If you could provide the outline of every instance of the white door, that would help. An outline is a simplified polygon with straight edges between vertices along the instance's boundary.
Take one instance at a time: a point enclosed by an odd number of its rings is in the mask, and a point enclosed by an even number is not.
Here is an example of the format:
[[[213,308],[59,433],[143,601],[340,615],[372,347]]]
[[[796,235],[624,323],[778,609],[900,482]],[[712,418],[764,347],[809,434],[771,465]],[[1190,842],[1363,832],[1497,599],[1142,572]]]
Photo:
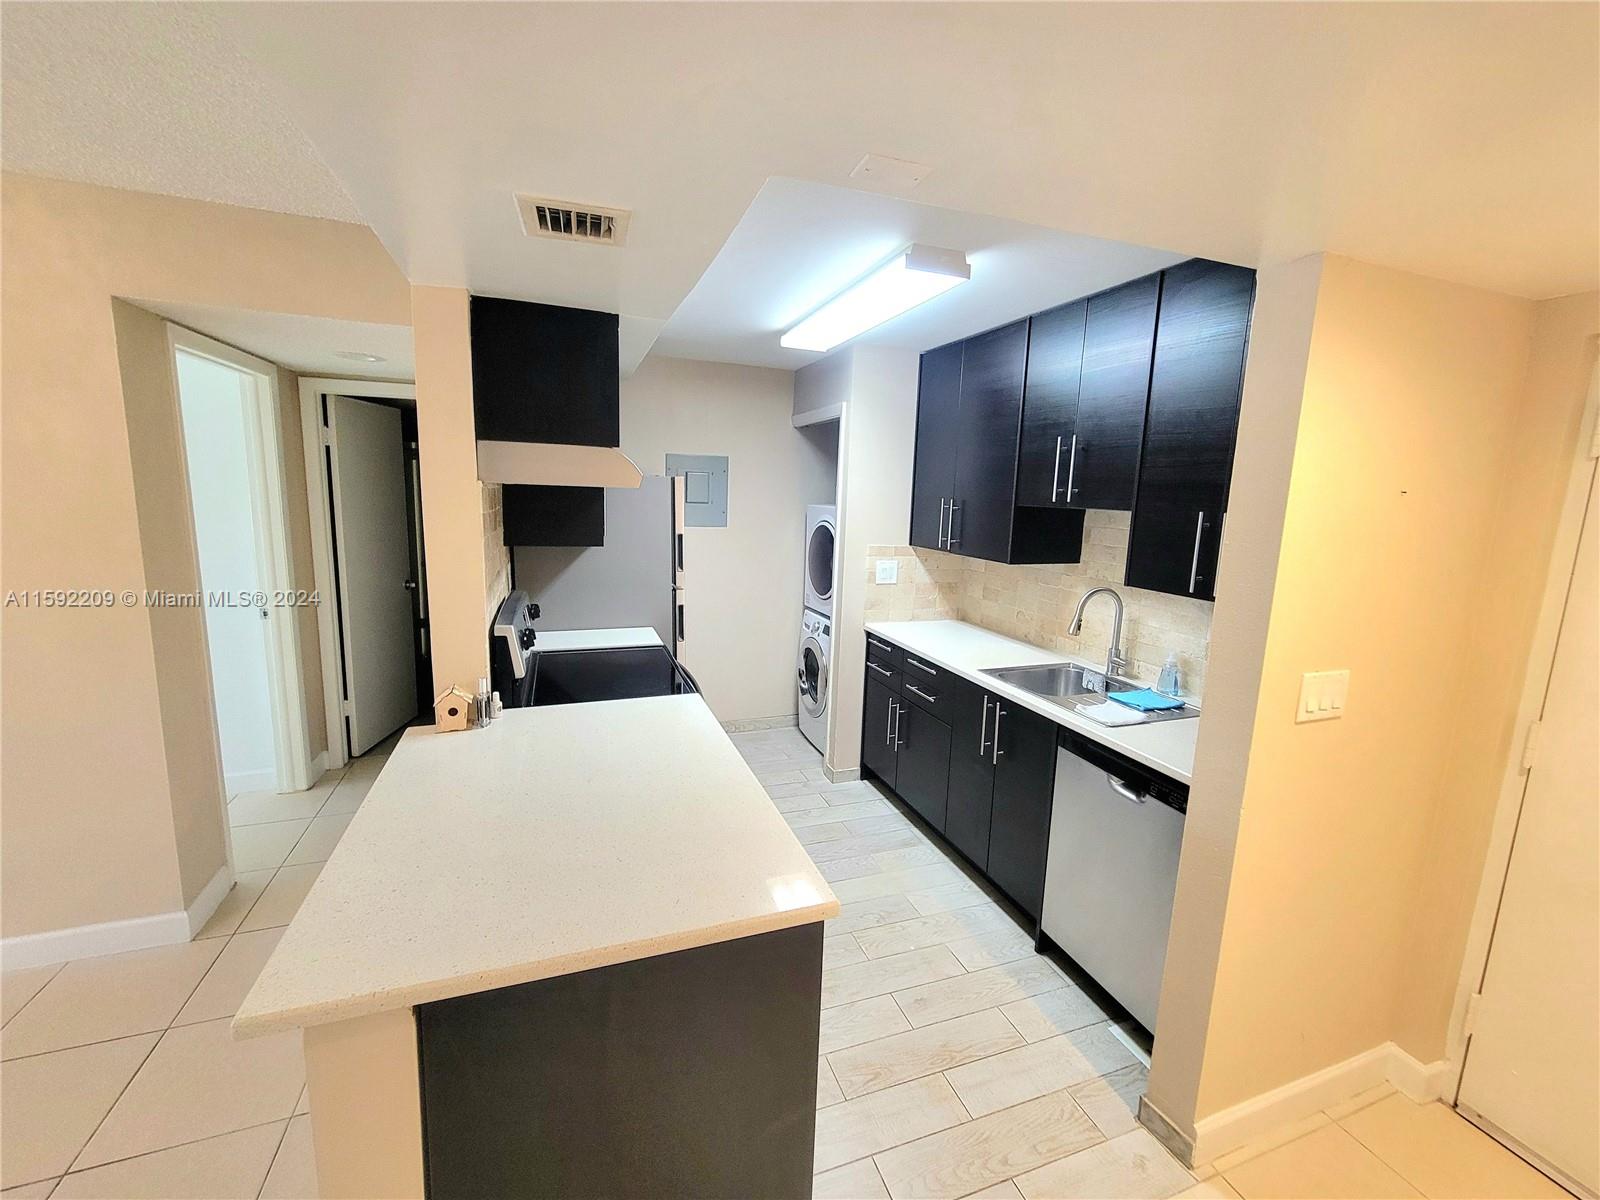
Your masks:
[[[349,707],[350,753],[358,756],[417,715],[413,603],[405,473],[407,469],[400,412],[390,406],[339,396],[331,398],[330,424],[338,586]]]
[[[1592,479],[1574,568],[1540,721],[1536,756],[1526,784],[1458,1098],[1464,1112],[1593,1194],[1600,1190],[1600,871],[1600,746],[1595,723],[1600,703],[1600,567],[1600,502]]]

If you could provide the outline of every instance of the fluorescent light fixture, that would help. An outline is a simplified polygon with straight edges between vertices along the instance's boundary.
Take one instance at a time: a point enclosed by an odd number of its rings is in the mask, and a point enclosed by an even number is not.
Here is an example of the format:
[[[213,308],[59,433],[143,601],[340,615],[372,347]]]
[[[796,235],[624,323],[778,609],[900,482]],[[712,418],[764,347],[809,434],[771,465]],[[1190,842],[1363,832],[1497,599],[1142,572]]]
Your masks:
[[[811,351],[827,351],[947,291],[970,278],[970,266],[961,252],[914,244],[831,299],[783,334],[779,342],[783,347]]]

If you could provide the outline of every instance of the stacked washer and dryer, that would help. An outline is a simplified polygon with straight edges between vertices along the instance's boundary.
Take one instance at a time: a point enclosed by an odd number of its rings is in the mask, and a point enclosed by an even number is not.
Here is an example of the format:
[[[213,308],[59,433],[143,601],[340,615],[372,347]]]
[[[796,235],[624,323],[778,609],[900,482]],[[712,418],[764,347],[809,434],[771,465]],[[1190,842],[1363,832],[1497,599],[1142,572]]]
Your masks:
[[[803,735],[821,752],[826,753],[833,606],[836,511],[832,505],[810,505],[806,511],[804,554],[804,608],[797,664],[798,696],[798,725]]]

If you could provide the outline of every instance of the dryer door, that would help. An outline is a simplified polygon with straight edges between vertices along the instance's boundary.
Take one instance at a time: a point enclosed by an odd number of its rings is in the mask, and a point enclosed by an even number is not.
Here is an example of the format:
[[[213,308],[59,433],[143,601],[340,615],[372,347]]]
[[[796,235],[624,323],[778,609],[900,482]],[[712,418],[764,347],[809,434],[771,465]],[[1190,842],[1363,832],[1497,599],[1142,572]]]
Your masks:
[[[799,700],[808,715],[815,717],[823,714],[827,700],[828,672],[826,652],[816,637],[808,634],[802,641],[799,654],[798,670]]]
[[[831,601],[835,546],[835,530],[832,522],[824,520],[817,523],[811,531],[807,540],[806,559],[807,603],[810,607],[826,612]]]

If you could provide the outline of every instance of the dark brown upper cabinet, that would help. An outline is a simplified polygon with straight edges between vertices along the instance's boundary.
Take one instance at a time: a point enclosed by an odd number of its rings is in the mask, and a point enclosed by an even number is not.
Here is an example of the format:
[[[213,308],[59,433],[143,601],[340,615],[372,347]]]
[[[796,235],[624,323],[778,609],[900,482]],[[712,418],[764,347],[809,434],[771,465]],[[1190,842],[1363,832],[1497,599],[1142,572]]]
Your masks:
[[[1210,600],[1215,597],[1215,577],[1230,484],[1254,287],[1253,270],[1204,260],[1193,260],[1164,271],[1137,494],[1133,510],[1125,582],[1129,586]]]
[[[474,295],[469,303],[474,410],[477,440],[588,445],[612,447],[620,446],[618,318],[616,314]]]
[[[1077,417],[1088,301],[1081,300],[1035,315],[1031,321],[1029,354],[1025,381],[1022,436],[1019,454],[1018,503],[1036,506],[1069,506],[1071,464],[1063,465],[1075,448],[1074,430]]]
[[[910,537],[913,545],[1006,563],[1076,562],[1081,549],[1082,513],[1021,508],[1017,492],[1023,405],[1022,396],[1028,359],[1029,321],[1024,319],[922,355]]]

